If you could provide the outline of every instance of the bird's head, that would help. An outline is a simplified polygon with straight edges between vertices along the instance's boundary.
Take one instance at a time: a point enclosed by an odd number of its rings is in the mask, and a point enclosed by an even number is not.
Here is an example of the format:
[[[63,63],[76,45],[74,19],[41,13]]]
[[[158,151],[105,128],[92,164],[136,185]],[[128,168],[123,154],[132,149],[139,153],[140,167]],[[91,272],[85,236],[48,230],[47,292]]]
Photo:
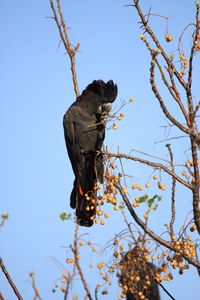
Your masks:
[[[116,98],[118,89],[116,84],[114,84],[113,80],[109,80],[107,83],[102,80],[95,80],[90,84],[88,85],[77,100],[81,100],[79,101],[81,102],[77,101],[78,105],[84,107],[85,110],[90,111],[90,113],[105,114],[109,113],[112,107],[112,104]]]
[[[104,103],[113,103],[117,96],[118,89],[116,84],[114,84],[113,80],[109,80],[106,84],[103,80],[94,80],[89,86],[88,84],[87,90],[91,90],[92,91],[101,97],[101,102]]]
[[[113,103],[117,96],[118,89],[116,84],[114,84],[113,80],[109,80],[106,84],[103,80],[95,80],[86,88],[88,89],[99,96],[101,97],[99,99],[100,101],[97,113],[103,114],[101,113],[106,113],[106,114],[110,112],[112,107],[112,103]]]

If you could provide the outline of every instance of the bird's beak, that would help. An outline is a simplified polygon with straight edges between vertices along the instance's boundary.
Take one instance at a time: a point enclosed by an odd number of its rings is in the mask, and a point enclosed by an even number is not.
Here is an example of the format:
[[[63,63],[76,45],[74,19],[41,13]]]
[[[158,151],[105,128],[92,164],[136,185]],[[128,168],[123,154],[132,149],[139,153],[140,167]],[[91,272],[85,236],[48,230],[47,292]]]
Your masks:
[[[100,114],[108,114],[110,112],[112,108],[112,104],[110,103],[106,103],[100,106],[99,107],[97,113]]]

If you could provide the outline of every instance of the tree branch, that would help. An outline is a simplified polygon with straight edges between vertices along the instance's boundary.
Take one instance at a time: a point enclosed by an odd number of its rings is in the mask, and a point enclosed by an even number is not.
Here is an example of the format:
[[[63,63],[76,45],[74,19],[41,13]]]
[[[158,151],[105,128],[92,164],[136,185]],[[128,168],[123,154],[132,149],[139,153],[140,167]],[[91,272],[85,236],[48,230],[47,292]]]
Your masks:
[[[149,236],[160,244],[171,250],[176,253],[179,251],[171,245],[172,244],[168,242],[157,235],[150,229],[145,224],[138,216],[130,203],[128,198],[126,194],[123,192],[123,188],[120,183],[121,182],[115,183],[115,185],[116,188],[120,193],[125,204],[129,211],[131,215],[135,221]],[[200,263],[188,257],[183,253],[182,252],[182,257],[187,261],[198,269],[200,268]]]
[[[31,277],[32,285],[33,289],[35,293],[33,300],[38,300],[36,299],[42,300],[41,296],[40,295],[39,290],[36,286],[35,277],[35,273],[34,272],[30,272],[29,276]]]
[[[5,299],[0,291],[0,300],[5,300]]]
[[[161,53],[169,68],[172,72],[177,78],[183,87],[186,89],[187,85],[186,83],[180,75],[178,71],[176,69],[172,61],[171,61],[166,53],[162,47],[160,43],[152,30],[148,25],[148,20],[147,22],[143,14],[139,5],[139,1],[137,0],[133,0],[134,4],[135,7],[141,20],[141,22],[145,30],[151,37],[157,47],[157,48],[161,50]]]
[[[174,234],[174,230],[173,228],[175,220],[175,213],[176,215],[175,208],[175,194],[176,184],[176,180],[173,176],[172,178],[172,187],[171,204],[171,216],[170,227],[170,231],[171,239]],[[173,172],[175,171],[174,168],[173,155],[170,144],[167,144],[166,146],[168,149],[170,156],[171,164],[171,168]]]
[[[106,151],[101,152],[106,156],[109,157],[123,158],[139,162],[146,165],[153,167],[157,169],[163,170],[165,172],[176,179],[179,183],[183,184],[183,185],[191,190],[193,189],[193,186],[191,184],[184,180],[171,170],[167,167],[160,163],[153,162],[136,157],[124,154],[116,154],[110,153]]]
[[[77,223],[76,225],[74,239],[74,246],[70,245],[70,247],[74,255],[74,256],[76,267],[80,276],[81,280],[83,284],[83,286],[86,292],[86,296],[87,296],[89,300],[92,300],[92,297],[90,291],[83,274],[80,264],[79,260],[78,243],[77,245],[78,239],[78,232],[79,226]]]
[[[61,39],[66,50],[70,59],[72,76],[74,88],[74,90],[77,98],[80,95],[78,87],[75,64],[75,55],[78,51],[80,46],[79,42],[76,47],[72,47],[68,35],[67,27],[65,22],[63,13],[61,9],[60,0],[57,0],[57,4],[58,10],[60,17],[60,21],[59,21],[56,10],[54,6],[54,4],[53,0],[50,0],[51,9],[52,9],[54,15],[54,19],[58,28],[60,35]]]
[[[182,131],[188,134],[191,134],[191,130],[188,128],[184,126],[173,117],[167,109],[161,96],[157,88],[155,81],[155,59],[157,54],[155,51],[152,55],[151,65],[150,70],[150,81],[152,89],[154,93],[154,94],[158,100],[160,104],[162,110],[164,114],[167,118],[168,119],[177,127]]]
[[[18,300],[23,300],[23,299],[14,283],[11,278],[5,266],[1,257],[0,258],[0,266],[2,270],[2,271],[7,279],[8,282],[12,288]]]

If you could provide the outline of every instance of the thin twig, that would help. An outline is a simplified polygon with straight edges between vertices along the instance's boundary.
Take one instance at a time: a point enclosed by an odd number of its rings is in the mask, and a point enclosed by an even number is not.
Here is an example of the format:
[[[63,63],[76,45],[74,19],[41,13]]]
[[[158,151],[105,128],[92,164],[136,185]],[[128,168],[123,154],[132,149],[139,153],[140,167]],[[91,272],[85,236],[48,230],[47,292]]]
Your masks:
[[[142,25],[147,33],[150,35],[157,48],[161,50],[161,53],[168,66],[169,70],[175,75],[183,87],[186,88],[186,84],[184,80],[180,75],[175,66],[166,53],[162,47],[159,41],[156,36],[152,30],[149,26],[141,10],[138,0],[133,0],[134,4],[134,6],[136,9],[140,18]]]
[[[160,285],[160,286],[164,291],[172,300],[176,300],[167,290],[161,283],[156,280],[157,284]]]
[[[83,286],[86,292],[86,297],[87,295],[88,299],[92,300],[92,297],[90,291],[83,274],[80,264],[79,260],[78,243],[77,245],[78,239],[78,232],[79,226],[77,223],[76,225],[74,237],[74,246],[70,245],[70,247],[74,255],[74,256],[76,267],[80,276]]]
[[[16,286],[12,280],[5,266],[1,257],[0,258],[0,266],[2,270],[2,271],[7,279],[8,282],[12,288],[18,300],[23,300],[23,299],[18,290]]]
[[[98,283],[97,286],[95,288],[95,300],[98,300],[98,291],[100,287]]]
[[[190,128],[186,127],[180,123],[177,119],[174,118],[168,110],[159,92],[155,82],[155,60],[157,53],[158,52],[154,52],[153,54],[152,52],[152,57],[150,71],[150,81],[152,89],[154,93],[160,104],[162,110],[165,116],[177,127],[182,131],[188,134],[191,134],[192,132]]]
[[[35,278],[35,274],[34,272],[30,272],[29,276],[30,276],[32,284],[32,287],[35,293],[33,300],[40,299],[38,300],[42,300],[41,296],[40,295],[39,290],[36,285]]]
[[[139,162],[141,163],[164,171],[171,176],[172,176],[179,182],[191,190],[193,189],[193,186],[191,184],[184,180],[171,170],[167,167],[160,163],[153,162],[136,157],[124,154],[116,154],[110,153],[106,151],[103,151],[103,154],[108,157],[124,158],[127,159]]]
[[[176,253],[178,250],[172,246],[169,242],[163,239],[156,234],[148,227],[145,224],[138,216],[132,206],[126,194],[124,193],[123,188],[120,183],[121,182],[119,182],[115,184],[116,189],[120,192],[120,196],[121,195],[123,200],[131,215],[135,221],[151,238],[156,241],[160,244],[173,251]],[[195,260],[190,258],[183,253],[182,252],[182,257],[191,264],[195,266],[196,268],[200,268],[200,263]]]
[[[124,218],[124,220],[127,226],[131,236],[134,242],[136,243],[136,239],[135,238],[132,230],[130,224],[127,219],[124,209],[122,207],[121,211]]]
[[[173,137],[169,138],[154,142],[154,145],[168,141],[172,140],[176,140],[182,138],[189,137],[187,135],[183,135],[181,136]]]
[[[179,38],[178,49],[180,56],[181,54],[180,44],[181,46],[182,44],[182,38],[187,29],[191,26],[195,26],[195,24],[193,23],[191,23],[187,25],[182,32]]]
[[[54,15],[54,19],[58,28],[60,35],[61,39],[66,50],[70,59],[72,76],[74,88],[74,90],[77,98],[80,95],[78,87],[77,77],[76,73],[75,62],[75,56],[79,49],[80,45],[79,43],[74,47],[73,48],[69,39],[67,28],[64,17],[64,15],[61,8],[60,1],[61,0],[57,0],[57,6],[60,17],[60,21],[59,21],[56,10],[54,6],[54,4],[53,0],[50,0],[51,9],[52,9]]]
[[[157,65],[159,70],[161,74],[162,79],[164,83],[171,95],[178,104],[186,120],[188,127],[190,123],[189,120],[188,115],[184,106],[181,100],[180,95],[177,89],[175,82],[173,78],[173,74],[174,73],[170,72],[170,68],[168,71],[170,78],[172,86],[170,86],[166,78],[162,68],[157,58],[155,58],[156,65]]]
[[[176,184],[176,180],[173,176],[172,179],[172,187],[171,204],[171,216],[170,227],[170,231],[171,239],[174,234],[174,228],[173,230],[174,225],[176,212],[175,209],[175,194]],[[166,146],[169,152],[170,156],[171,164],[171,168],[174,173],[175,171],[174,166],[173,155],[170,144],[167,144]]]
[[[70,276],[67,280],[67,282],[64,296],[64,300],[68,300],[67,299],[68,294],[71,281],[71,280]]]
[[[70,286],[73,281],[74,278],[76,274],[76,264],[74,259],[73,270],[71,276],[70,274],[68,275],[66,287],[64,296],[64,300],[67,300],[68,295]]]
[[[149,157],[164,161],[164,162],[169,163],[171,163],[167,160],[153,155],[151,155],[145,152],[139,150],[133,149],[129,152],[131,153],[132,152],[136,152]]]

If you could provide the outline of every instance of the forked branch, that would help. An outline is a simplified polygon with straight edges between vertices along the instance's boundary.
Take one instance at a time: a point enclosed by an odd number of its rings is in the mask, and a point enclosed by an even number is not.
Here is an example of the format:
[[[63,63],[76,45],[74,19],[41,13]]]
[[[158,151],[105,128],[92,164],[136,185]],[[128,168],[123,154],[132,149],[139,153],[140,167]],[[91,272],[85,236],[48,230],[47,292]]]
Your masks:
[[[56,0],[57,2],[57,6],[58,12],[60,16],[60,20],[57,14],[57,12],[54,5],[54,1],[52,0],[50,0],[51,9],[52,9],[54,17],[53,18],[55,21],[59,31],[60,37],[65,48],[67,52],[70,59],[72,76],[74,88],[74,90],[77,98],[80,95],[78,87],[77,77],[76,73],[75,62],[75,56],[79,49],[80,45],[79,42],[74,48],[72,45],[69,38],[68,33],[68,32],[64,17],[61,7],[60,2],[60,0]]]

